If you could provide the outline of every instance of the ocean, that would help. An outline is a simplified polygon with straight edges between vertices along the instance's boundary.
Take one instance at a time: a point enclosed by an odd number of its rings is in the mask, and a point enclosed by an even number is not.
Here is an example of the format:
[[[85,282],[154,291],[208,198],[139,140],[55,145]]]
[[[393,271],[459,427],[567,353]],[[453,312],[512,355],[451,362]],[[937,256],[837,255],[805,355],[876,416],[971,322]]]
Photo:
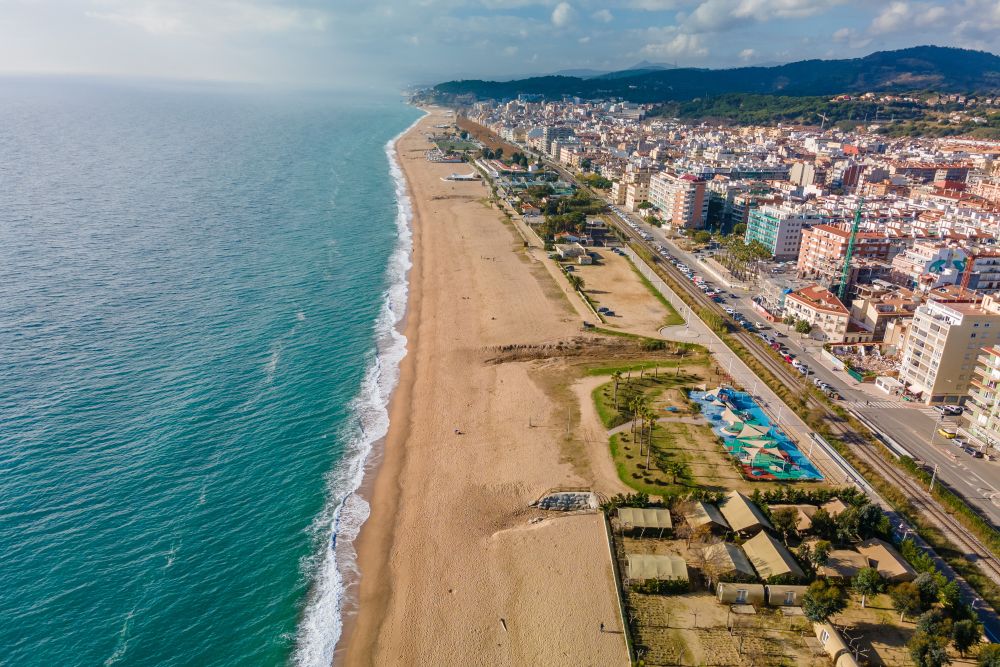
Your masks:
[[[350,577],[350,542],[368,507],[353,494],[364,472],[364,457],[387,427],[386,405],[406,343],[395,327],[404,313],[409,256],[408,203],[388,143],[421,115],[395,95],[371,96],[198,85],[0,78],[0,517],[0,665],[329,665],[339,631],[345,572]]]

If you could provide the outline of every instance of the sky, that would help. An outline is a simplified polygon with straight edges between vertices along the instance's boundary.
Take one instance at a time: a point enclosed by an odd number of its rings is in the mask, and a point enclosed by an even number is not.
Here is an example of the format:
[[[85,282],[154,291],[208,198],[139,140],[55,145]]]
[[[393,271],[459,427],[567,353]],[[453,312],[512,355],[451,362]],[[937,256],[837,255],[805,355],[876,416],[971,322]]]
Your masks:
[[[926,44],[974,48],[1000,53],[1000,0],[261,0],[0,0],[0,72],[92,75],[251,82],[325,87],[368,88],[429,84],[455,78],[512,78],[580,68],[603,70],[623,69],[641,61],[703,67],[728,67],[819,58],[857,57],[879,50]]]

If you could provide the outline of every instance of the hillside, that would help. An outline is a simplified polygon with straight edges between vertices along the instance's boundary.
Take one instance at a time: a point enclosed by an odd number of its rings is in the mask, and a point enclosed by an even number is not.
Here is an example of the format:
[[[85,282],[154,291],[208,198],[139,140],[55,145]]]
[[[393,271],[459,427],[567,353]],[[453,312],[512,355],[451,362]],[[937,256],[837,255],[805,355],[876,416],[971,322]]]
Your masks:
[[[894,91],[928,89],[950,92],[1000,91],[1000,57],[987,52],[936,46],[920,46],[901,50],[877,52],[861,58],[838,60],[806,60],[770,67],[745,67],[719,70],[688,68],[649,71],[634,76],[587,78],[564,76],[548,76],[502,82],[475,80],[451,81],[433,87],[433,94],[444,99],[460,95],[472,95],[479,99],[507,99],[522,94],[540,94],[551,100],[571,95],[589,99],[616,97],[635,102],[679,101],[731,93],[804,96],[870,91]]]

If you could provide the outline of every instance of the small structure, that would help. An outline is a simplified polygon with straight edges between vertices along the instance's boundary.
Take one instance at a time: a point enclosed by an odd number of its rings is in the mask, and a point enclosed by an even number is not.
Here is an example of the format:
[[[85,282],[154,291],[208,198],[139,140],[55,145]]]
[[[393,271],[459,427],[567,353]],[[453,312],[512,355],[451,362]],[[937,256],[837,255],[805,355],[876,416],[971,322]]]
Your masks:
[[[736,491],[731,491],[719,505],[719,509],[733,531],[744,534],[756,533],[763,529],[773,529],[773,527],[757,506],[744,495]]]
[[[718,508],[714,505],[700,501],[694,501],[691,508],[692,509],[683,516],[692,529],[697,529],[708,525],[713,531],[718,530],[725,531],[730,529],[729,525]]]
[[[566,244],[555,244],[555,250],[561,259],[573,259],[585,256],[589,256],[585,248],[579,243],[570,243]]]
[[[871,538],[858,545],[857,551],[866,558],[869,566],[877,569],[881,576],[888,581],[895,583],[914,580],[918,574],[893,546],[877,538]]]
[[[814,505],[802,504],[797,505],[789,504],[769,505],[772,516],[775,511],[783,509],[791,509],[796,512],[796,530],[801,533],[809,531],[812,526],[812,517],[820,508]]]
[[[748,580],[755,578],[756,574],[750,562],[741,548],[737,545],[730,543],[717,543],[706,548],[703,553],[705,568],[705,574],[716,580],[722,578],[737,578]]]
[[[669,510],[662,508],[644,508],[620,507],[617,511],[617,517],[622,530],[639,531],[639,537],[643,537],[646,529],[655,530],[658,537],[662,537],[664,533],[672,530],[672,522]]]
[[[836,667],[857,667],[857,663],[848,646],[844,641],[839,631],[829,622],[814,623],[814,632],[823,649],[830,657]]]
[[[796,607],[801,606],[801,599],[807,590],[807,586],[799,585],[765,585],[766,599],[766,605],[774,607]]]
[[[848,505],[838,498],[834,498],[820,506],[820,508],[826,511],[831,517],[835,518],[848,508]]]
[[[716,591],[718,602],[725,604],[742,604],[763,605],[765,601],[765,589],[763,585],[759,584],[733,583],[719,583]]]
[[[678,555],[626,554],[627,564],[626,573],[629,580],[634,581],[656,580],[663,581],[688,581],[688,574],[686,562]]]
[[[868,561],[865,556],[854,550],[833,550],[828,555],[826,562],[817,569],[817,574],[825,578],[846,580],[851,579],[862,569],[868,566]]]
[[[879,390],[889,395],[894,396],[901,394],[906,387],[897,378],[889,376],[878,376],[875,381],[875,387]]]
[[[743,544],[744,551],[760,577],[766,581],[772,577],[789,576],[799,579],[805,579],[804,573],[787,548],[766,532],[761,531],[754,537]]]
[[[593,492],[585,491],[565,490],[567,491],[556,491],[548,493],[532,505],[540,509],[554,511],[577,511],[596,510],[599,506],[598,498]]]

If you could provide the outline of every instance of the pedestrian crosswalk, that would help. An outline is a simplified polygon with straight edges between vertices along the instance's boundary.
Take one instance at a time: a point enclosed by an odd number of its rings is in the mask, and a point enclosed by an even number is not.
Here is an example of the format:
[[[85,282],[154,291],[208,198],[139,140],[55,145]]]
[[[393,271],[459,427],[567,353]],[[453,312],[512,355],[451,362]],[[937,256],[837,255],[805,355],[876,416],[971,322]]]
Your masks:
[[[931,407],[921,406],[906,402],[889,400],[871,400],[867,401],[850,401],[845,404],[852,409],[908,409],[915,410],[927,416],[935,418],[941,417],[939,413]]]

